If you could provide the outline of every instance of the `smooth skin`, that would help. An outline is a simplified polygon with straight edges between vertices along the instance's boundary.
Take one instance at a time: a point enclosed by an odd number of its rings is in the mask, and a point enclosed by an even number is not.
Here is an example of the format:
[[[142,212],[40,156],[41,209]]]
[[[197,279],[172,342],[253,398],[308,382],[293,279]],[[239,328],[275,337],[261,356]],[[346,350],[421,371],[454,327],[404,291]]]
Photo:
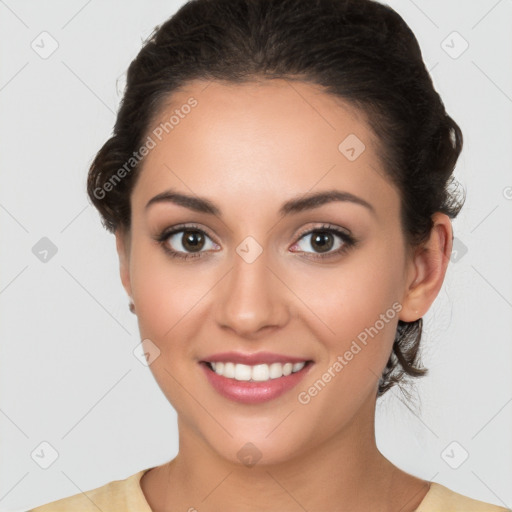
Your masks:
[[[403,472],[381,454],[376,445],[374,426],[377,384],[391,351],[398,320],[413,321],[425,315],[441,288],[452,248],[451,219],[439,212],[433,216],[434,225],[429,240],[418,248],[407,245],[400,221],[400,195],[385,173],[378,156],[378,140],[361,114],[314,84],[283,79],[240,84],[194,81],[171,96],[147,134],[193,97],[198,104],[159,141],[146,157],[131,197],[132,217],[130,231],[116,230],[122,284],[134,303],[142,339],[151,339],[161,353],[149,366],[158,384],[178,415],[179,453],[173,460],[146,473],[140,484],[153,511],[188,510],[193,507],[202,512],[327,511],[343,512],[367,510],[412,512],[429,490],[429,482]],[[224,398],[211,387],[198,362],[212,354],[231,350],[246,352],[272,351],[315,361],[300,385],[278,398],[261,404],[241,404]],[[298,394],[313,385],[364,330],[374,324],[397,301],[402,308],[307,405],[298,402]],[[350,193],[369,203],[372,209],[351,201],[335,201],[283,216],[278,213],[284,201],[333,189]],[[213,202],[220,214],[197,212],[169,201],[146,206],[151,198],[169,189]],[[332,234],[332,248],[326,255],[306,232],[327,224],[350,232],[358,244],[336,255],[344,240]],[[183,243],[183,231],[160,243],[155,240],[163,230],[184,223],[205,231],[204,244],[197,249]],[[365,150],[352,162],[337,147],[351,133],[365,144]],[[235,249],[250,235],[263,252],[250,264]],[[262,455],[255,466],[245,466],[236,454],[250,441]],[[163,245],[194,257],[188,261],[168,256]]]

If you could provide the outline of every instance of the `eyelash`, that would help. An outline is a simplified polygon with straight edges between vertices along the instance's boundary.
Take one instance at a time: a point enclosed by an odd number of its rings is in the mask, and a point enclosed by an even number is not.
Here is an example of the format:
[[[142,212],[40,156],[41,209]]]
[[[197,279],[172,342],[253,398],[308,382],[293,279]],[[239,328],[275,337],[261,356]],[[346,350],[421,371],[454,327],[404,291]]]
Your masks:
[[[310,229],[300,234],[297,241],[294,245],[304,237],[311,234],[318,233],[330,233],[338,236],[343,242],[342,247],[333,252],[323,254],[319,253],[307,253],[309,258],[315,260],[323,260],[335,256],[341,255],[357,245],[358,240],[344,231],[325,223],[324,225]],[[203,257],[204,251],[197,253],[187,253],[184,255],[180,252],[169,248],[167,244],[168,238],[175,234],[186,231],[196,231],[201,233],[212,239],[205,231],[198,226],[193,224],[179,225],[172,228],[164,230],[153,238],[161,245],[163,249],[170,257],[185,260],[189,260]]]

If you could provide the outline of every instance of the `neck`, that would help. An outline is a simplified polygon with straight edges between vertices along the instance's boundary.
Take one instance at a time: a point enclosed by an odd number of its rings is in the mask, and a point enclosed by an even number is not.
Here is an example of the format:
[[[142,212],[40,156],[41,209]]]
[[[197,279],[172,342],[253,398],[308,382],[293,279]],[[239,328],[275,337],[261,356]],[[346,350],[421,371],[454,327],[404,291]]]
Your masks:
[[[180,438],[179,454],[170,462],[156,469],[151,483],[149,477],[143,488],[153,511],[186,510],[237,512],[267,512],[279,510],[334,510],[343,512],[365,510],[379,510],[383,512],[397,510],[404,512],[414,511],[428,491],[428,483],[398,469],[380,453],[376,445],[374,427],[374,404],[366,412],[333,436],[290,459],[282,463],[261,465],[257,463],[251,467],[232,462],[220,456],[202,438],[179,422]]]

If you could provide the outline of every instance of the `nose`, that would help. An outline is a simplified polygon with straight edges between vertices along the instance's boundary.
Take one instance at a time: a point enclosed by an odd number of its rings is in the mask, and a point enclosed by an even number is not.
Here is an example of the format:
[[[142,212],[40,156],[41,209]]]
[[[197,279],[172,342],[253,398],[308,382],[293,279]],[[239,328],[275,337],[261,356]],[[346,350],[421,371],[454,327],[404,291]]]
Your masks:
[[[279,273],[269,267],[269,262],[265,250],[255,261],[249,263],[237,254],[234,255],[232,269],[216,289],[215,302],[216,306],[215,315],[218,325],[222,328],[231,330],[240,337],[257,339],[262,336],[267,335],[269,330],[276,329],[285,325],[289,320],[291,294],[281,279],[275,275]]]

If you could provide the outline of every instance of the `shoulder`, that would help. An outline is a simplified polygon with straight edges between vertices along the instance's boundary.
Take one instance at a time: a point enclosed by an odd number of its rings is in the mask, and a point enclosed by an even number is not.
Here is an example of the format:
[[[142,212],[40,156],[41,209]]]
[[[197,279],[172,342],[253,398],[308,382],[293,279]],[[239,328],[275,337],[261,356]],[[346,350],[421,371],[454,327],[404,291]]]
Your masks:
[[[413,512],[510,512],[510,509],[508,509],[473,499],[455,492],[444,486],[432,481],[430,489],[418,508]]]
[[[110,512],[127,512],[131,511],[144,512],[152,512],[145,498],[140,485],[140,480],[142,476],[149,468],[140,471],[122,480],[118,480],[112,481],[100,487],[39,506],[28,511],[29,512],[67,512],[71,511],[82,512],[98,512],[98,510],[107,510]]]

